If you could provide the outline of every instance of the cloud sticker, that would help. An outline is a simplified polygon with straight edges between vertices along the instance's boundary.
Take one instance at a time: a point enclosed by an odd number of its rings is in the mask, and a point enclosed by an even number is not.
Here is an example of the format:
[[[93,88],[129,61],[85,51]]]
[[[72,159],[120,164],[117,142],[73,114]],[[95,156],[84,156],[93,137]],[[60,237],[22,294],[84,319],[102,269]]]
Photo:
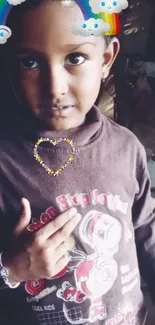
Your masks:
[[[25,0],[7,0],[7,2],[11,5],[17,5],[22,4],[20,3],[27,1]]]
[[[70,7],[74,4],[74,0],[62,0],[61,3],[62,5],[68,7],[66,6]]]
[[[110,29],[110,25],[102,20],[103,19],[97,19],[91,18],[87,20],[81,20],[83,19],[77,20],[76,20],[71,29],[71,30],[74,35],[78,35],[85,36],[85,37],[93,35],[94,36],[101,36],[103,32],[108,32]]]
[[[0,25],[0,44],[5,44],[12,34],[12,33],[9,27],[2,25]]]
[[[99,0],[89,0],[89,4],[91,8],[93,13],[97,14],[103,12],[110,14],[115,13],[120,13],[120,12],[128,7],[128,1],[126,0],[103,0],[105,1]]]

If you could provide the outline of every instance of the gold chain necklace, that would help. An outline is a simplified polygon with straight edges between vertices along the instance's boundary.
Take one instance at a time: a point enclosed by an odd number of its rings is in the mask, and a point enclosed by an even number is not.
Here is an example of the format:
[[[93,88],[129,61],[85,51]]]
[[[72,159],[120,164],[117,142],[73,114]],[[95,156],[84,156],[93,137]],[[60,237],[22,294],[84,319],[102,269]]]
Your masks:
[[[34,154],[34,156],[38,163],[40,163],[42,167],[46,170],[47,173],[52,175],[53,176],[58,176],[73,160],[75,156],[76,147],[74,143],[71,139],[67,138],[60,138],[52,140],[53,139],[45,138],[40,138],[40,140],[39,138],[35,144],[33,152]],[[40,144],[44,142],[48,142],[55,146],[62,141],[66,142],[67,143],[71,146],[72,150],[72,152],[69,156],[67,160],[64,165],[59,168],[55,171],[55,170],[49,168],[48,165],[47,166],[39,155],[38,152],[38,148]]]

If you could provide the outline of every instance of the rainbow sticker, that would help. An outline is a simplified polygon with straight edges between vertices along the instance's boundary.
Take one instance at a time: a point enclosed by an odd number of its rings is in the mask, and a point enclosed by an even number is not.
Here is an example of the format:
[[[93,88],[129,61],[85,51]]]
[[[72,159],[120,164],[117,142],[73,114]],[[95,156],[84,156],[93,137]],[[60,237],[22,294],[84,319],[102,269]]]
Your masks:
[[[0,0],[0,25],[4,25],[6,24],[6,20],[9,13],[12,7],[12,5],[10,5],[8,1],[4,0]]]
[[[97,19],[99,18],[103,20],[108,23],[109,23],[110,27],[110,30],[108,32],[104,32],[103,35],[108,35],[106,36],[115,35],[119,35],[120,33],[120,21],[119,14],[114,14],[116,13],[110,14],[105,13],[101,13],[99,14],[95,14],[95,17],[93,18]]]
[[[21,3],[27,1],[25,0],[0,0],[0,25],[5,25],[6,23],[7,18],[13,6],[20,5]]]
[[[81,19],[74,22],[73,26],[71,26],[71,30],[73,34],[77,35],[88,36],[95,35],[93,36],[110,35],[118,35],[120,32],[120,22],[119,13],[128,7],[128,0],[103,0],[105,1],[99,0],[63,0],[62,3],[67,3],[65,4],[69,6],[71,2],[73,4],[75,1],[80,8],[83,14],[84,19]],[[7,18],[13,6],[18,5],[27,0],[0,0],[0,44],[6,43],[8,38],[11,37],[11,30],[6,25]]]
[[[85,20],[89,20],[91,18],[98,19],[102,19],[102,20],[110,25],[110,28],[108,32],[104,32],[101,34],[106,35],[116,35],[120,34],[120,20],[119,15],[120,14],[116,13],[109,14],[105,12],[101,12],[97,14],[93,13],[92,10],[92,9],[89,3],[89,0],[75,0],[76,4],[77,3],[81,10],[83,14]],[[102,1],[96,0],[96,2],[100,2]]]

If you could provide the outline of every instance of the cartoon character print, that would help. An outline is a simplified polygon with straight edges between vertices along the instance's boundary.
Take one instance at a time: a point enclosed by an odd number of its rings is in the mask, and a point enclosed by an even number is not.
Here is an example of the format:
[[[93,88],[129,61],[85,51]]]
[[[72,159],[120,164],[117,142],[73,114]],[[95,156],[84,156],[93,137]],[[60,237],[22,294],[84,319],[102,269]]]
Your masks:
[[[106,294],[112,287],[118,275],[118,266],[113,256],[119,251],[119,245],[122,235],[122,226],[118,220],[104,213],[96,211],[90,211],[84,218],[80,226],[79,232],[81,240],[92,247],[95,252],[88,256],[84,253],[75,249],[72,250],[70,260],[73,261],[79,261],[78,264],[70,269],[74,270],[74,275],[76,286],[75,288],[70,282],[64,282],[61,287],[57,292],[57,297],[62,299],[64,302],[63,307],[64,313],[68,321],[72,324],[78,324],[88,322],[86,321],[93,322],[98,319],[102,320],[107,317],[106,308],[102,301],[102,296]],[[80,319],[76,321],[72,320],[69,316],[67,310],[66,302],[72,302],[81,303],[88,299],[91,301],[88,319]]]
[[[73,301],[77,303],[81,303],[87,299],[87,296],[83,293],[81,292],[83,291],[79,291],[74,287],[69,283],[71,282],[66,281],[62,284],[62,288],[57,291],[57,297],[61,298],[65,301],[70,301],[74,302]]]
[[[72,324],[79,324],[89,321],[93,323],[97,319],[102,320],[107,317],[106,307],[102,301],[102,296],[108,292],[112,287],[117,277],[118,269],[114,256],[118,251],[122,233],[122,228],[120,222],[116,219],[104,213],[93,210],[86,215],[81,223],[79,230],[80,238],[94,250],[92,254],[88,256],[83,252],[76,249],[71,250],[70,261],[75,263],[77,260],[77,266],[72,266],[68,265],[58,274],[49,280],[63,277],[68,272],[74,272],[74,275],[76,286],[74,286],[68,281],[63,282],[62,287],[57,290],[57,298],[64,300],[63,308],[66,319]],[[73,302],[80,304],[89,299],[91,302],[89,313],[89,319],[82,319],[75,321],[70,318],[67,311],[66,302]],[[51,220],[56,217],[57,213],[56,208],[51,207],[42,214],[40,220],[33,219],[31,224],[27,227],[29,231],[35,231],[43,226]],[[31,295],[40,294],[45,288],[45,280],[43,279],[33,281],[27,281],[25,284],[26,291]]]

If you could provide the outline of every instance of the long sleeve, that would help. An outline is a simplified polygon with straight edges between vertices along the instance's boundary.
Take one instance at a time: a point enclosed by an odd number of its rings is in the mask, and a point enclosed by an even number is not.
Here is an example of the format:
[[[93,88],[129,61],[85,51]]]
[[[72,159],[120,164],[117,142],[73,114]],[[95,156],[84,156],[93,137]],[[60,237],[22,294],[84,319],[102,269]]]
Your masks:
[[[151,296],[155,303],[155,200],[151,196],[151,183],[149,174],[147,166],[147,162],[145,150],[143,146],[139,142],[139,151],[137,157],[137,164],[136,168],[137,170],[137,192],[136,194],[132,212],[135,232],[135,238],[137,249],[138,258],[140,271],[141,275],[148,285]]]
[[[1,188],[0,209],[0,248],[5,251],[9,244],[9,238],[13,228],[18,221],[21,213],[20,198],[25,197],[30,201],[32,214],[31,219],[31,225],[35,227],[36,221],[44,223],[71,206],[75,206],[82,215],[81,223],[74,229],[73,234],[76,243],[67,267],[60,272],[60,276],[50,279],[41,279],[23,282],[16,290],[6,289],[0,291],[0,324],[13,324],[20,325],[48,323],[59,325],[57,320],[60,316],[63,323],[84,323],[97,325],[101,323],[130,323],[135,321],[140,324],[144,324],[146,316],[146,309],[143,296],[140,287],[140,276],[138,271],[137,254],[135,247],[135,239],[133,233],[133,223],[134,224],[140,263],[146,249],[149,232],[153,218],[151,214],[153,207],[150,197],[150,189],[145,152],[136,137],[128,130],[107,119],[103,119],[103,126],[99,128],[98,135],[94,135],[94,126],[89,123],[84,126],[84,134],[79,131],[78,136],[84,144],[76,156],[74,161],[59,178],[52,178],[44,172],[33,156],[34,143],[22,137],[1,141],[0,162],[0,184]],[[47,164],[53,168],[60,166],[60,162],[68,156],[68,149],[62,148],[63,142],[60,146],[40,148],[40,154]],[[88,129],[91,141],[86,140],[85,133]],[[133,205],[133,222],[131,222],[131,209]],[[151,244],[147,252],[152,255]],[[63,285],[68,282],[69,288]],[[153,283],[153,270],[151,277]],[[49,138],[55,138],[52,134]],[[69,138],[75,139],[68,134]]]

